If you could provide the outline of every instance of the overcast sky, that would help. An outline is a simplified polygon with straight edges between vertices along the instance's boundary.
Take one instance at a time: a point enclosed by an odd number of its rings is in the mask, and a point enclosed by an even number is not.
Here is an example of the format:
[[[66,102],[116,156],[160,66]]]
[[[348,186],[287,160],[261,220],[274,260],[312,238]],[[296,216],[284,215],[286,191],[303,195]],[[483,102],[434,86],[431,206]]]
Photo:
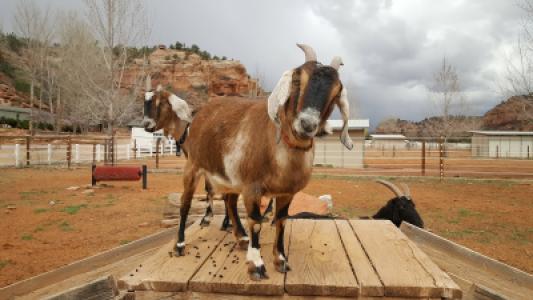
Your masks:
[[[436,107],[429,99],[429,88],[444,56],[457,70],[471,114],[481,115],[504,98],[497,85],[503,73],[507,55],[517,40],[524,14],[514,0],[466,0],[432,1],[423,0],[311,1],[302,0],[251,1],[247,0],[207,1],[146,0],[152,27],[150,44],[169,44],[178,41],[197,45],[211,53],[240,60],[252,76],[259,76],[267,90],[271,89],[285,70],[298,66],[303,62],[303,53],[295,46],[296,42],[310,44],[316,51],[320,62],[329,63],[333,55],[340,55],[345,63],[340,72],[343,83],[347,86],[356,118],[369,118],[373,127],[385,117],[393,116],[416,121],[437,113]],[[1,0],[0,18],[4,31],[10,31],[17,0]],[[40,5],[49,5],[53,10],[68,9],[80,10],[84,7],[80,0],[39,0]]]

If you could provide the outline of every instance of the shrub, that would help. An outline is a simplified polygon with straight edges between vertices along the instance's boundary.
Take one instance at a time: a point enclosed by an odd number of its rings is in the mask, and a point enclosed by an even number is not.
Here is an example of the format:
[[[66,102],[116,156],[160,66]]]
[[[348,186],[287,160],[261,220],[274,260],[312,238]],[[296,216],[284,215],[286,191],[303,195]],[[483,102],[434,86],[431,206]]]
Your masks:
[[[17,91],[22,92],[27,94],[30,93],[30,84],[22,80],[18,79],[16,80],[15,81],[14,86]]]

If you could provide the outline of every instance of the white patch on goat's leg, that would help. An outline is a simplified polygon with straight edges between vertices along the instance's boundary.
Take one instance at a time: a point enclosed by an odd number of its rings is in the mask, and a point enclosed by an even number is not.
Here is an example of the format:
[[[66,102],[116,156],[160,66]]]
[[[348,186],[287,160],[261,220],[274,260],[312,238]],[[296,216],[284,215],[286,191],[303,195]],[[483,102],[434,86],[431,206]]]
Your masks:
[[[155,94],[151,91],[147,92],[145,94],[145,101],[147,101],[151,100],[154,95]]]
[[[260,267],[264,265],[264,263],[261,257],[260,250],[259,248],[253,248],[251,244],[253,243],[249,243],[248,249],[246,257],[248,262],[252,262],[255,266],[256,267]]]

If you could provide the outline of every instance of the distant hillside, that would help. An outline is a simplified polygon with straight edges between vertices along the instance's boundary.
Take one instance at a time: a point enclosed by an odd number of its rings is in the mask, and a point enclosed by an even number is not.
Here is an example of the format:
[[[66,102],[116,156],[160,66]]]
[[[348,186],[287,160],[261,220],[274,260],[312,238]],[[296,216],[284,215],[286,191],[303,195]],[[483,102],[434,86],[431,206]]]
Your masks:
[[[469,136],[468,131],[475,130],[505,130],[528,131],[533,131],[533,96],[514,96],[493,107],[481,117],[475,116],[457,116],[451,117],[450,126],[452,129],[452,136]],[[439,129],[443,128],[444,124],[442,117],[430,117],[418,122],[403,120],[396,118],[391,118],[381,121],[376,128],[376,133],[391,133],[402,134],[412,137],[433,137],[439,135]]]
[[[481,129],[482,117],[474,116],[465,117],[463,116],[454,116],[450,118],[447,126],[441,117],[430,117],[418,122],[393,118],[385,120],[379,123],[375,131],[377,133],[389,133],[402,134],[408,137],[437,137],[441,135],[442,129],[448,126],[449,126],[452,136],[467,136],[469,135],[468,131]]]
[[[497,105],[486,113],[483,117],[483,123],[482,125],[483,129],[492,130],[510,130],[529,131],[533,131],[533,96],[514,96]]]

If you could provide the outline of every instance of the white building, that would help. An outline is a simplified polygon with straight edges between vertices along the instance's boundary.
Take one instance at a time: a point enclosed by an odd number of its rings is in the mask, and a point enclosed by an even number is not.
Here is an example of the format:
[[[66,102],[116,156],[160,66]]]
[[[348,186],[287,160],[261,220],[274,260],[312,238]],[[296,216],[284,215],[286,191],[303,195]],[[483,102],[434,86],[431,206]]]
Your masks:
[[[341,120],[328,120],[328,125],[332,128],[333,134],[320,138],[315,139],[315,155],[314,164],[317,165],[339,167],[363,168],[364,150],[364,141],[366,132],[369,127],[369,119],[353,119],[348,121],[348,130],[353,142],[354,147],[351,151],[345,148],[343,144],[340,141],[340,133],[342,129],[343,121]]]
[[[402,149],[407,147],[409,141],[404,135],[398,134],[371,134],[371,147],[378,149]]]
[[[472,134],[472,146],[471,151],[473,157],[509,158],[520,158],[533,159],[533,132],[519,131],[470,131]]]

